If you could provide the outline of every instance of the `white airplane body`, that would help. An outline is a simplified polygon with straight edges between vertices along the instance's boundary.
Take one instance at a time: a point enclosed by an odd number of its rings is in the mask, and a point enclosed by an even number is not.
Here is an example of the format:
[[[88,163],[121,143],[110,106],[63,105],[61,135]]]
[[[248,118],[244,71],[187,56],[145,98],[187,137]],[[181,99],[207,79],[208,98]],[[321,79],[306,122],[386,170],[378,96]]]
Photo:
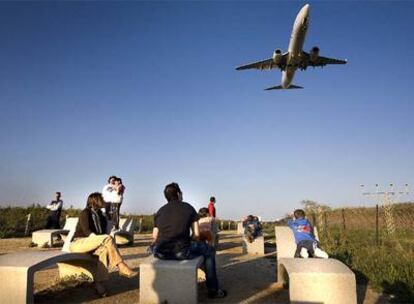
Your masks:
[[[296,17],[289,42],[288,52],[282,54],[281,49],[276,49],[273,54],[272,58],[238,67],[236,70],[255,69],[266,69],[279,68],[282,72],[282,76],[281,85],[268,88],[265,90],[282,89],[297,89],[302,87],[294,85],[292,83],[295,73],[298,68],[305,71],[308,66],[323,66],[329,64],[345,64],[347,60],[341,60],[319,56],[319,47],[313,47],[309,53],[304,52],[303,48],[309,24],[310,13],[310,7],[307,3],[299,12]]]

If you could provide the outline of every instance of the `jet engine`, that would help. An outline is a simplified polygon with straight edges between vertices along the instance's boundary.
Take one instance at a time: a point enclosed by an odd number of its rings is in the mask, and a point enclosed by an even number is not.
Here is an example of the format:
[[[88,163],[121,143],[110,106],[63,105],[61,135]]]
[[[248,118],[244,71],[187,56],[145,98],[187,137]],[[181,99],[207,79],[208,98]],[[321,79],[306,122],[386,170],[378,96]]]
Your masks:
[[[316,61],[319,55],[319,51],[320,51],[319,47],[315,46],[311,49],[310,54],[310,59],[312,62]]]
[[[272,59],[273,57],[273,61],[276,65],[280,64],[282,57],[282,51],[280,49],[276,49],[273,54]]]

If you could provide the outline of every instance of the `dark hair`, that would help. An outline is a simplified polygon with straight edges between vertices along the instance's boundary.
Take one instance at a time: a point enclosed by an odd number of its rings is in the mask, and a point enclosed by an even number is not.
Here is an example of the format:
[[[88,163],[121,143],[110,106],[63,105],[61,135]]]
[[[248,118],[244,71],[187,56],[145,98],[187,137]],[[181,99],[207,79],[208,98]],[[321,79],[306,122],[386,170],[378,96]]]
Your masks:
[[[168,202],[176,200],[178,200],[179,196],[179,194],[182,194],[182,192],[178,184],[176,183],[171,183],[167,185],[166,184],[164,191],[164,195]]]
[[[117,177],[115,176],[110,176],[108,179],[108,183],[110,183],[110,180],[113,179],[117,179]]]
[[[61,192],[57,191],[56,194],[57,195],[61,196]]]
[[[214,196],[211,196],[210,198],[210,202],[215,202],[215,200],[216,200]]]
[[[87,207],[89,208],[98,209],[103,207],[104,203],[102,196],[102,194],[98,192],[94,192],[88,196],[87,203]]]
[[[248,215],[247,218],[248,221],[253,221],[254,220],[254,216],[252,215]]]
[[[204,207],[202,208],[200,208],[198,214],[200,218],[203,218],[209,216],[209,209]]]
[[[305,216],[305,211],[301,209],[296,209],[294,212],[294,217],[297,218],[304,218]]]

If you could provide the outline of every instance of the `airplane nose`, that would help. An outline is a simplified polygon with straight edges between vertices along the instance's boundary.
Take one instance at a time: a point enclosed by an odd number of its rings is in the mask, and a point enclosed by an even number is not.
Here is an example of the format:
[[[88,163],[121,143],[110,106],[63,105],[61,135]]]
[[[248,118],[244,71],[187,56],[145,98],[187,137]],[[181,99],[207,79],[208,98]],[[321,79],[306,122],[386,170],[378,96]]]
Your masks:
[[[310,6],[311,5],[307,4],[301,9],[303,15],[308,16],[310,12]]]

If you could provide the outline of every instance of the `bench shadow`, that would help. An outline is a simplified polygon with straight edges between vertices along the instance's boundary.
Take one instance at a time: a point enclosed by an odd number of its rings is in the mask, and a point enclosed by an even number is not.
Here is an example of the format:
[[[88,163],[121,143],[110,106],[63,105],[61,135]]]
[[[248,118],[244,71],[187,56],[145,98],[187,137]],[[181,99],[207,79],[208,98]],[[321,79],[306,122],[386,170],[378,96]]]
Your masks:
[[[382,285],[385,294],[392,294],[393,296],[390,300],[391,303],[413,303],[414,301],[414,294],[411,288],[404,282],[400,281],[396,281],[391,283],[387,281],[383,281],[381,285]]]
[[[35,294],[34,295],[34,301],[36,304],[41,303],[57,303],[61,304],[70,303],[81,303],[99,300],[100,298],[95,289],[93,282],[82,280],[84,281],[76,280],[69,280],[67,281],[57,281],[54,285]],[[138,297],[139,276],[135,278],[129,279],[118,275],[118,272],[111,272],[107,281],[102,282],[108,292],[107,297],[115,296],[129,292],[134,291],[137,293],[136,298]],[[139,272],[139,266],[133,269]]]
[[[219,234],[219,239],[221,240],[232,239],[240,237],[240,235],[236,234],[228,234],[222,235],[224,234]]]
[[[145,258],[149,256],[147,253],[138,253],[136,254],[128,254],[122,255],[123,259],[124,259],[124,261],[136,259],[140,259]]]
[[[266,256],[250,256],[240,253],[221,253],[217,258],[217,271],[221,287],[227,290],[228,294],[227,298],[211,300],[206,295],[206,289],[204,284],[199,285],[199,302],[202,303],[282,303],[288,303],[288,291],[284,289],[276,283],[276,268],[275,263],[270,263]],[[274,254],[271,258],[275,261]]]
[[[242,246],[240,242],[227,242],[225,243],[219,243],[218,246],[217,251],[221,251],[228,250],[234,248]]]
[[[275,253],[276,251],[276,244],[272,243],[267,243],[266,241],[264,245],[265,247],[265,254],[271,253]]]

